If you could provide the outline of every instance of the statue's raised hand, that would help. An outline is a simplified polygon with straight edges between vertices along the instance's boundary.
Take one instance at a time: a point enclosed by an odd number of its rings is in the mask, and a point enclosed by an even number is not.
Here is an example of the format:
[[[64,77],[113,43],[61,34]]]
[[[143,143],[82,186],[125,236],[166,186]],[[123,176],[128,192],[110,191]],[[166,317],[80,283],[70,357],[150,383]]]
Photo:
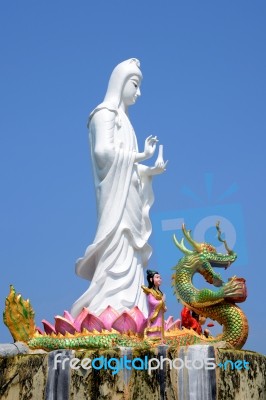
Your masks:
[[[145,143],[144,150],[145,158],[147,159],[152,157],[154,153],[156,148],[156,144],[158,141],[157,136],[154,136],[154,138],[151,134],[150,136],[146,138]]]

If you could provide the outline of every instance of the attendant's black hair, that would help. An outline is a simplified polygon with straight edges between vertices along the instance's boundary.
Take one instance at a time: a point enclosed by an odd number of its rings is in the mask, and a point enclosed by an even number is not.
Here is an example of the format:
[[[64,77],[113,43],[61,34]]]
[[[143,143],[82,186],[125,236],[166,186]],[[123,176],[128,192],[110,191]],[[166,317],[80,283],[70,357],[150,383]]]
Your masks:
[[[159,272],[152,270],[147,270],[147,274],[148,288],[153,288],[155,289],[153,278],[155,274],[158,274],[159,276]],[[162,293],[159,287],[158,286],[158,290]],[[151,278],[152,280],[152,281],[150,280]]]

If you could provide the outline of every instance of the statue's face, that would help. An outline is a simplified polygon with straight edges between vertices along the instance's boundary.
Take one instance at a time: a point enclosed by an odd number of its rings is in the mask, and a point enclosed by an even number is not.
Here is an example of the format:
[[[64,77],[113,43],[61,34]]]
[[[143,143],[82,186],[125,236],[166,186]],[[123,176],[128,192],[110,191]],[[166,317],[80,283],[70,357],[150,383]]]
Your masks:
[[[162,281],[160,274],[155,274],[153,277],[154,286],[159,287],[161,285]]]
[[[126,83],[122,92],[122,94],[121,99],[125,106],[127,107],[134,104],[139,96],[141,95],[140,89],[140,85],[141,83],[140,79],[137,75],[133,75],[135,76],[130,77]]]

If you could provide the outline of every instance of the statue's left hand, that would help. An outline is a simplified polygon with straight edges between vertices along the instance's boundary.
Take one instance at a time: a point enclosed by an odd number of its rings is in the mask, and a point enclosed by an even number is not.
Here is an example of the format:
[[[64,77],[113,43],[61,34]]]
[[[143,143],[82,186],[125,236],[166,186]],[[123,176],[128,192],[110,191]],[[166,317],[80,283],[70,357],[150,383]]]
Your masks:
[[[145,159],[148,159],[152,157],[155,151],[157,142],[158,142],[157,136],[154,136],[154,138],[151,134],[145,141],[144,151]]]

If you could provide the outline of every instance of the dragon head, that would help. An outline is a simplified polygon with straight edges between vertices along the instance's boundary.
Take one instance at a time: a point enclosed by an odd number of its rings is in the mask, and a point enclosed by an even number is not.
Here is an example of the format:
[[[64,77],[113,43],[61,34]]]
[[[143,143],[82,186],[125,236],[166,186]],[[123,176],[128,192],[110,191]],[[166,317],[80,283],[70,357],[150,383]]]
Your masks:
[[[227,268],[237,259],[237,254],[230,249],[227,244],[226,241],[221,238],[221,231],[219,226],[219,222],[217,222],[216,227],[218,234],[218,240],[224,243],[227,254],[218,253],[215,247],[210,244],[205,242],[201,243],[196,242],[192,237],[190,231],[186,229],[184,223],[182,226],[182,230],[185,238],[189,242],[193,249],[191,250],[185,247],[183,237],[179,243],[174,234],[174,241],[177,247],[187,256],[197,256],[197,260],[201,262],[197,266],[197,272],[198,272],[205,276],[205,279],[216,286],[220,286],[222,282],[220,275],[213,272],[210,267],[216,268],[217,267],[223,268]]]

